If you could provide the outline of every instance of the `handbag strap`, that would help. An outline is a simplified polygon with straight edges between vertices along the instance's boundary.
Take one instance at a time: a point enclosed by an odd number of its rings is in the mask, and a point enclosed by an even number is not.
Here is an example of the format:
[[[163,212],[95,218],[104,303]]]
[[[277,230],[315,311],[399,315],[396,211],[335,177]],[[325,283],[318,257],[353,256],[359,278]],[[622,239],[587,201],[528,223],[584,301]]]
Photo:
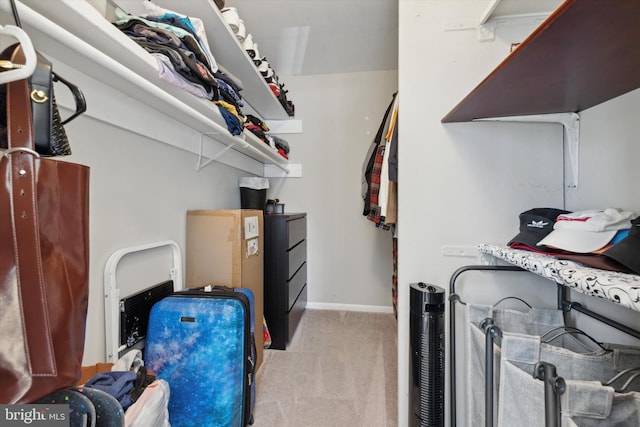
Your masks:
[[[52,88],[53,88],[48,81],[49,77],[49,73],[54,82],[61,82],[71,91],[76,105],[76,111],[70,116],[61,122],[61,125],[65,125],[86,111],[87,107],[84,95],[80,88],[52,71],[51,64],[48,60],[38,53],[38,57],[39,65],[46,64],[46,68],[47,72],[46,76],[47,80],[46,84]],[[12,12],[16,26],[22,28],[21,22],[15,2],[15,0],[10,0]]]
[[[71,92],[73,96],[76,106],[76,111],[70,116],[61,122],[62,126],[68,123],[86,111],[87,107],[85,98],[83,93],[80,88],[62,77],[56,73],[52,71],[52,78],[54,82],[60,82],[64,84]]]
[[[56,375],[56,365],[51,334],[42,265],[41,260],[38,221],[36,179],[36,160],[39,156],[34,150],[31,110],[28,81],[24,79],[7,83],[7,106],[8,148],[4,154],[9,162],[8,172],[10,175],[8,185],[11,207],[11,222],[13,234],[14,253],[18,284],[20,290],[23,315],[32,375],[37,376],[45,376]]]
[[[14,19],[16,24],[16,26],[21,27],[21,22],[18,13],[16,5],[14,0],[10,0],[10,2]]]

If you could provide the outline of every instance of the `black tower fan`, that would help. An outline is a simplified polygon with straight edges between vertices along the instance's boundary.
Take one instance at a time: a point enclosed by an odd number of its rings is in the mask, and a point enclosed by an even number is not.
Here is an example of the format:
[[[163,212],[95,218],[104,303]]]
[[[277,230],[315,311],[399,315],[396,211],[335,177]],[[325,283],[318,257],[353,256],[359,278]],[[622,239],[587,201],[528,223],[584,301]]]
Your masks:
[[[410,427],[444,427],[445,417],[444,393],[445,383],[445,321],[444,317],[445,301],[445,291],[440,287],[419,282],[410,285],[410,349],[411,353],[410,372],[411,383],[410,388]]]

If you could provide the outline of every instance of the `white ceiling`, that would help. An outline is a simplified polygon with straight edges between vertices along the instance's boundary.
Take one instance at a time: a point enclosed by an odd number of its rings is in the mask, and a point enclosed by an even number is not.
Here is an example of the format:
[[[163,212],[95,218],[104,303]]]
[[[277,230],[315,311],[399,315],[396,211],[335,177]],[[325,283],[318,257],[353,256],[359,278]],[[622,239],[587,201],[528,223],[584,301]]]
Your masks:
[[[247,29],[247,33],[251,33],[261,55],[265,56],[278,75],[321,74],[397,69],[398,21],[398,0],[226,0],[226,6],[236,8]]]
[[[394,70],[398,69],[398,10],[399,0],[226,0],[226,7],[236,7],[245,24],[247,33],[251,33],[261,55],[265,56],[277,75],[307,75],[369,71]],[[563,0],[466,0],[486,3],[488,10],[493,9],[492,16],[531,14],[548,14],[561,4]]]

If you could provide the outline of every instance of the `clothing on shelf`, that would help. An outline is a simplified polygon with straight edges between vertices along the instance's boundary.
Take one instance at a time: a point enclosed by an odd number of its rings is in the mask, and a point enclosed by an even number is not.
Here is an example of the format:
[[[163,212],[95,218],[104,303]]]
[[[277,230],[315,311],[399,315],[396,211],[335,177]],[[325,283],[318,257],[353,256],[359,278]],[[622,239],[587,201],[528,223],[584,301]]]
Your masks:
[[[265,123],[259,118],[251,114],[247,114],[244,124],[244,128],[252,133],[271,148],[273,150],[277,152],[283,157],[288,159],[288,155],[290,150],[289,143],[285,140],[274,135],[269,134],[270,129],[266,123]]]
[[[264,143],[284,158],[288,158],[289,149],[288,144],[276,143],[272,137],[256,130],[248,121],[242,109],[244,103],[241,94],[242,82],[217,63],[208,43],[204,25],[201,19],[181,14],[158,6],[146,0],[144,4],[147,13],[144,17],[119,13],[113,25],[148,52],[156,59],[160,78],[200,98],[209,100],[217,106],[228,130],[234,136],[241,135],[245,129],[255,135]]]

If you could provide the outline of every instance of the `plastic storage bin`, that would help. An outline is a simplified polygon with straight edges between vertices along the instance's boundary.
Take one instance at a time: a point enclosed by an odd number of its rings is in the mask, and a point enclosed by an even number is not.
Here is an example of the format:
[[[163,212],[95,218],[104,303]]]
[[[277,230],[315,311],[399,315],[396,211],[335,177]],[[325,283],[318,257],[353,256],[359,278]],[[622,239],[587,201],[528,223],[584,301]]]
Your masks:
[[[267,178],[253,177],[239,177],[238,182],[240,188],[241,204],[241,209],[251,209],[264,210],[266,203],[266,194],[269,187],[269,182]]]

